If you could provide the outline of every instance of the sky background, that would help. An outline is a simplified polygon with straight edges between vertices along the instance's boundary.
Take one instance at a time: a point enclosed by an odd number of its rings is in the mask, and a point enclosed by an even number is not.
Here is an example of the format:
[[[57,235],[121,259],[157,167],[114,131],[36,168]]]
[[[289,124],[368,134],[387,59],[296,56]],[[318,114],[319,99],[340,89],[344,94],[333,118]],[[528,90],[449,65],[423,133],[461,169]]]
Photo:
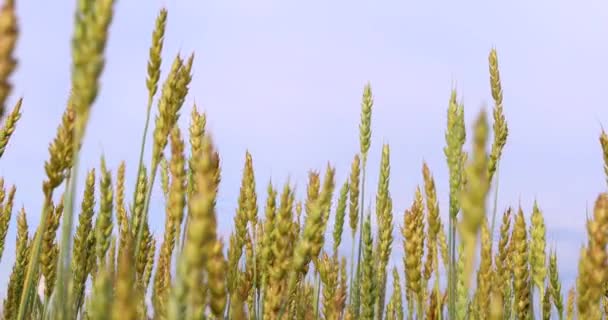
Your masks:
[[[162,6],[169,9],[161,81],[175,55],[196,53],[193,78],[179,124],[186,130],[193,102],[208,114],[208,125],[222,158],[222,182],[218,202],[218,213],[222,235],[227,238],[232,227],[245,151],[252,152],[259,194],[263,196],[269,179],[281,186],[290,176],[302,194],[308,169],[323,170],[328,161],[337,168],[337,186],[347,177],[351,160],[359,148],[358,129],[362,88],[369,80],[375,98],[367,188],[369,200],[376,189],[381,146],[384,141],[391,146],[391,191],[394,201],[396,232],[402,223],[402,212],[411,203],[416,185],[422,182],[421,165],[426,160],[435,176],[444,220],[447,201],[447,168],[443,153],[446,112],[451,88],[456,87],[465,106],[467,129],[482,106],[492,106],[487,59],[491,47],[497,47],[504,95],[504,106],[510,132],[500,169],[499,211],[521,204],[528,217],[535,198],[545,214],[548,245],[557,249],[566,293],[576,273],[579,248],[585,238],[585,210],[606,187],[598,138],[601,123],[607,124],[608,58],[608,5],[607,1],[458,1],[248,1],[118,0],[107,49],[107,62],[82,152],[81,170],[98,166],[102,152],[113,171],[123,159],[127,162],[128,195],[132,190],[147,99],[145,80],[149,45],[156,15]],[[47,146],[54,136],[69,93],[74,1],[23,1],[18,1],[20,36],[16,53],[20,63],[12,79],[15,85],[9,104],[24,96],[23,115],[0,166],[0,175],[18,187],[14,209],[26,208],[32,232],[38,223],[42,199],[43,163],[48,157]],[[15,221],[13,217],[0,267],[0,286],[5,287],[14,258]],[[150,217],[153,230],[160,238],[164,217],[163,199],[157,187],[153,195]],[[395,239],[393,263],[401,266],[401,237]],[[346,254],[350,253],[348,240],[341,249]]]

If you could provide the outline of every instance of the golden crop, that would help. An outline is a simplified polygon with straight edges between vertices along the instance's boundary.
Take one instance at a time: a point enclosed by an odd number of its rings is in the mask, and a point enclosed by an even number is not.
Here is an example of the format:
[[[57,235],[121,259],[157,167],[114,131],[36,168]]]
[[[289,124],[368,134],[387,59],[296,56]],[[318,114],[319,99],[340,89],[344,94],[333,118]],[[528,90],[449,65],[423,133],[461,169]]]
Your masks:
[[[426,163],[421,164],[421,184],[416,188],[412,205],[402,211],[395,210],[389,188],[391,161],[389,144],[382,146],[379,180],[372,207],[367,206],[366,175],[374,100],[370,83],[364,86],[361,105],[360,150],[355,152],[347,180],[338,185],[335,178],[336,169],[329,163],[323,172],[309,171],[305,199],[296,199],[294,184],[267,185],[264,205],[258,203],[253,156],[247,151],[232,234],[223,238],[217,231],[216,197],[221,178],[221,158],[206,127],[207,116],[193,105],[188,132],[177,126],[191,82],[194,57],[176,55],[161,84],[160,67],[168,11],[160,10],[153,30],[147,72],[148,103],[146,120],[132,198],[125,194],[125,162],[113,172],[101,157],[99,168],[91,168],[85,177],[78,177],[79,154],[92,106],[98,94],[99,78],[104,69],[106,40],[114,12],[114,0],[78,1],[72,45],[72,91],[55,137],[51,140],[43,185],[41,220],[37,230],[29,230],[25,209],[16,212],[17,236],[16,254],[2,309],[3,319],[348,319],[512,319],[553,318],[604,319],[608,314],[608,194],[600,194],[587,224],[588,241],[581,249],[576,287],[568,289],[565,307],[555,251],[547,252],[545,224],[542,209],[535,203],[528,222],[521,207],[508,209],[497,217],[496,208],[487,208],[491,184],[496,183],[500,160],[509,132],[504,113],[497,52],[489,52],[489,77],[494,106],[490,117],[482,109],[469,131],[470,152],[463,151],[467,138],[464,120],[464,107],[453,90],[448,100],[444,153],[449,172],[449,221],[442,221],[433,173]],[[17,62],[13,54],[19,31],[14,0],[5,0],[0,10],[0,157],[5,153],[26,104],[21,98],[11,109],[5,104],[11,92],[10,78]],[[166,201],[163,240],[158,244],[148,225],[151,191],[158,173]],[[14,209],[15,186],[6,186],[0,177],[0,256]],[[152,156],[148,163],[143,157],[154,99],[158,100],[153,126]],[[389,265],[394,243],[403,242],[402,260],[404,275],[396,265]],[[608,180],[608,135],[602,131],[600,138]],[[351,256],[339,256],[342,237],[352,238]],[[85,186],[82,203],[75,204],[75,189],[80,182]],[[496,226],[501,234],[496,244],[491,236]],[[344,224],[347,219],[350,233],[344,234]],[[334,226],[327,222],[335,214]]]

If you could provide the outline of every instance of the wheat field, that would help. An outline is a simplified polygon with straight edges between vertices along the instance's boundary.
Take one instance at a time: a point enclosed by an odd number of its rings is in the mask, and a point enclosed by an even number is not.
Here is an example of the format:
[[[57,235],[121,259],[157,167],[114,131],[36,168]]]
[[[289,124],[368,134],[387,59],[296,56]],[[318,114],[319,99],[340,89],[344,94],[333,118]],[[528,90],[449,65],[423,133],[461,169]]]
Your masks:
[[[295,181],[262,184],[254,172],[254,155],[246,151],[233,231],[227,236],[218,232],[217,192],[222,180],[222,157],[207,126],[207,115],[196,106],[185,106],[195,62],[194,54],[177,54],[172,61],[161,61],[168,11],[161,8],[154,23],[147,65],[146,86],[148,92],[146,124],[142,134],[139,163],[130,163],[128,168],[137,172],[137,180],[127,187],[125,161],[116,168],[108,168],[102,155],[97,168],[88,168],[86,176],[78,176],[80,152],[104,70],[106,44],[115,9],[114,0],[82,1],[77,3],[71,47],[71,93],[54,137],[50,140],[40,201],[42,208],[36,228],[30,228],[26,211],[15,204],[16,187],[0,179],[0,258],[5,249],[16,252],[1,309],[2,319],[382,319],[604,319],[608,318],[608,193],[599,193],[587,221],[587,239],[581,249],[575,286],[562,289],[556,251],[548,248],[544,214],[535,202],[528,219],[517,203],[500,213],[496,204],[499,164],[510,133],[503,107],[503,96],[497,50],[490,49],[487,62],[493,106],[476,114],[474,122],[465,125],[464,106],[455,88],[447,99],[444,155],[449,172],[448,198],[439,200],[432,169],[424,162],[420,164],[419,186],[414,191],[412,203],[404,210],[395,209],[389,187],[391,175],[391,146],[382,145],[377,189],[366,184],[375,100],[370,83],[364,84],[360,105],[359,150],[353,150],[352,163],[344,181],[336,181],[336,168],[330,163],[322,170],[309,170],[303,199],[296,197]],[[3,0],[0,12],[0,156],[22,145],[11,145],[9,140],[18,127],[22,110],[28,103],[19,97],[15,105],[6,105],[12,93],[11,78],[19,61],[13,50],[19,38],[19,22],[15,0]],[[154,184],[160,184],[164,197],[164,227],[161,239],[154,236],[149,226],[150,200]],[[598,138],[605,169],[596,174],[608,176],[608,134],[601,131]],[[4,248],[10,223],[17,226],[16,246]],[[439,202],[448,203],[447,222],[441,219]],[[178,126],[179,116],[188,117],[189,126],[185,131]],[[168,74],[160,75],[162,63],[170,63]],[[399,266],[391,264],[390,256],[398,256]],[[145,150],[151,150],[151,158],[144,158]],[[153,141],[145,141],[151,129]],[[76,195],[81,185],[85,193]]]

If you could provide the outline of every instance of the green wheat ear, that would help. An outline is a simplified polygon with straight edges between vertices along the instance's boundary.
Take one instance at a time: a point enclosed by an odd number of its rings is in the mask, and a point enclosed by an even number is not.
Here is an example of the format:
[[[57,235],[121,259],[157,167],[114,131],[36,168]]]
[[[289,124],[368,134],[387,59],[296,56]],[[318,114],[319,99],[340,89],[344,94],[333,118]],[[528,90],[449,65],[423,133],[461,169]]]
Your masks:
[[[369,150],[371,143],[370,144],[371,134],[371,125],[372,107],[374,102],[373,99],[371,86],[369,83],[365,85],[363,93],[363,97],[361,105],[361,122],[359,126],[360,134],[360,149],[361,153],[365,159]]]
[[[489,178],[491,182],[496,170],[504,147],[506,143],[509,132],[503,109],[503,96],[498,65],[498,59],[496,50],[492,49],[489,56],[489,62],[490,80],[492,96],[495,103],[493,111],[493,117],[494,121],[493,126],[493,130],[494,138],[491,149],[489,162],[488,166]]]
[[[11,112],[6,119],[3,126],[0,130],[0,159],[4,153],[10,139],[16,128],[17,123],[21,117],[21,108],[23,99],[21,97],[18,101]]]
[[[545,281],[547,272],[546,263],[546,234],[544,218],[542,212],[535,201],[531,218],[531,222],[530,235],[531,239],[530,246],[530,257],[531,277],[534,284],[538,289],[540,297],[544,297]]]

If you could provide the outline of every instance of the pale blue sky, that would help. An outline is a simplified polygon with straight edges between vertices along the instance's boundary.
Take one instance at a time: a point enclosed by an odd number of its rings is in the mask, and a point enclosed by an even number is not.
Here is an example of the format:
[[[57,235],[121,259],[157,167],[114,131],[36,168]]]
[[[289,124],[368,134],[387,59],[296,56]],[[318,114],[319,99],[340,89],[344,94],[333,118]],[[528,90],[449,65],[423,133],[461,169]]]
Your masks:
[[[528,215],[535,197],[546,214],[549,244],[557,246],[561,267],[569,285],[576,270],[579,246],[584,239],[584,222],[586,203],[591,208],[596,195],[606,188],[598,139],[601,123],[608,123],[605,94],[608,90],[608,44],[603,40],[608,30],[608,4],[604,1],[463,1],[220,1],[151,0],[143,1],[118,1],[107,50],[107,64],[83,151],[82,169],[97,166],[102,151],[112,169],[126,159],[129,187],[133,184],[146,103],[145,72],[152,29],[157,12],[163,5],[169,9],[163,72],[177,53],[196,52],[194,75],[181,123],[185,129],[193,101],[208,113],[208,125],[222,156],[222,184],[217,208],[224,237],[231,228],[245,150],[249,149],[253,155],[259,193],[263,192],[269,178],[280,185],[290,176],[303,190],[308,169],[323,169],[327,160],[337,167],[337,182],[340,186],[348,172],[350,161],[359,148],[358,129],[362,85],[370,80],[375,97],[372,146],[369,167],[368,200],[375,190],[381,142],[390,142],[392,166],[391,184],[397,227],[402,223],[402,212],[411,200],[415,186],[422,181],[420,171],[423,158],[428,162],[436,177],[442,209],[447,202],[447,170],[443,154],[446,107],[452,85],[456,85],[463,100],[468,124],[484,103],[491,104],[487,59],[491,46],[498,48],[504,95],[504,108],[511,131],[501,167],[499,209],[521,202]],[[0,167],[0,175],[18,186],[16,206],[25,205],[31,225],[38,222],[42,196],[43,164],[48,157],[47,148],[59,122],[69,91],[70,42],[75,1],[22,1],[18,8],[21,31],[17,53],[19,60],[11,102],[24,95],[23,116]],[[0,269],[0,285],[5,285],[14,259],[14,223],[13,219]],[[164,213],[160,192],[155,192],[150,216],[155,230],[160,233]],[[395,240],[395,253],[401,253],[401,239]],[[400,255],[393,262],[401,264]]]

